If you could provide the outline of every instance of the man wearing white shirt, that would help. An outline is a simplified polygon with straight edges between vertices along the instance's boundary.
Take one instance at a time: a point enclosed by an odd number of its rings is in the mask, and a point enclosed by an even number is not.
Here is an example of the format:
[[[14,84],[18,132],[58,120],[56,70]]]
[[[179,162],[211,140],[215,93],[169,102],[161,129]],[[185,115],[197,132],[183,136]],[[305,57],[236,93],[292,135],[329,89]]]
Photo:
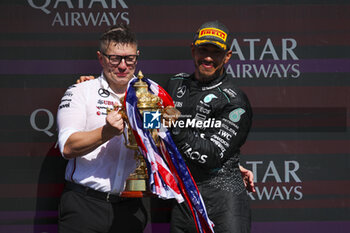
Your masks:
[[[66,182],[65,189],[61,197],[59,212],[59,233],[80,232],[84,233],[95,232],[142,232],[147,222],[147,214],[140,198],[122,198],[118,195],[123,191],[125,180],[136,169],[136,163],[134,159],[134,152],[124,146],[124,138],[122,134],[124,130],[124,122],[121,116],[117,111],[113,111],[107,115],[107,108],[112,109],[114,105],[121,105],[120,99],[124,94],[130,79],[134,77],[134,73],[139,53],[135,36],[126,25],[117,25],[108,29],[100,38],[100,47],[97,53],[98,59],[103,69],[101,76],[94,80],[74,85],[68,88],[59,105],[57,117],[59,134],[59,145],[62,156],[68,160],[65,176]]]

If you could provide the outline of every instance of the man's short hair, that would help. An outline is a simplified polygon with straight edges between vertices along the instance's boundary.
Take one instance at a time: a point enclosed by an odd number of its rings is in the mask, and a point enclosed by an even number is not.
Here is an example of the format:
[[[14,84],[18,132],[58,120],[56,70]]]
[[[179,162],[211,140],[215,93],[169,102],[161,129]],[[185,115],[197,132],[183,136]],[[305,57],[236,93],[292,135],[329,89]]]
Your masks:
[[[110,27],[102,34],[99,40],[99,50],[102,52],[106,52],[107,49],[111,42],[114,42],[122,44],[133,44],[137,45],[136,35],[131,30],[127,25],[121,23]]]

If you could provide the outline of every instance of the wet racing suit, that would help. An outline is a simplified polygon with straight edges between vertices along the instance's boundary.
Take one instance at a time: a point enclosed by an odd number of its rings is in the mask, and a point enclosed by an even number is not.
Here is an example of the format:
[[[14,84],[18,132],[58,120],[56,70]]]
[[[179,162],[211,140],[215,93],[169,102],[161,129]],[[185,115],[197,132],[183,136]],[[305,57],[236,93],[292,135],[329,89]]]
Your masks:
[[[218,78],[206,84],[200,83],[195,79],[194,74],[190,75],[182,73],[170,79],[166,89],[173,98],[175,106],[181,113],[178,123],[171,128],[172,136],[201,192],[209,217],[215,223],[214,232],[250,232],[250,209],[249,202],[239,168],[239,160],[240,148],[245,142],[251,126],[252,113],[249,101],[244,93],[234,85],[233,79],[224,74]],[[171,220],[171,232],[196,232],[194,222],[187,205],[174,205]]]

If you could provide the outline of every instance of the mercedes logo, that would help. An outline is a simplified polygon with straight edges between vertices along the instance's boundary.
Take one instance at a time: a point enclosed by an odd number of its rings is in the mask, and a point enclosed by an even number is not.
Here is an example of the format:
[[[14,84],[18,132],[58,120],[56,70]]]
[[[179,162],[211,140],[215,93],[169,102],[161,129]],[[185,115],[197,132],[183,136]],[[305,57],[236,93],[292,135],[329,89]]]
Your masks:
[[[186,91],[186,86],[181,86],[183,87],[179,87],[177,90],[177,97],[179,98],[183,97]]]
[[[98,93],[101,97],[106,98],[110,95],[110,92],[108,90],[101,88],[98,90]]]

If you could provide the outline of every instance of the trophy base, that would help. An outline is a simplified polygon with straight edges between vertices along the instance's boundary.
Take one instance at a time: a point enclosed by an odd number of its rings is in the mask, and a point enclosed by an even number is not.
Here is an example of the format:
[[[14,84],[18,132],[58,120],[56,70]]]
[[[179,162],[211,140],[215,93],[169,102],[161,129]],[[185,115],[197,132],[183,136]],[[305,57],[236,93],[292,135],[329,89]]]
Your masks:
[[[123,191],[120,196],[122,197],[129,198],[134,198],[151,197],[157,197],[157,196],[149,191]]]
[[[131,198],[140,198],[145,197],[144,193],[141,191],[123,191],[120,196],[122,197]]]
[[[126,182],[125,192],[126,191],[146,191],[147,189],[147,180],[143,179],[131,179],[129,178]]]
[[[149,191],[147,189],[147,180],[141,179],[129,179],[126,181],[126,185],[125,189],[126,190],[121,193],[121,197],[134,198],[139,198],[154,195]]]

